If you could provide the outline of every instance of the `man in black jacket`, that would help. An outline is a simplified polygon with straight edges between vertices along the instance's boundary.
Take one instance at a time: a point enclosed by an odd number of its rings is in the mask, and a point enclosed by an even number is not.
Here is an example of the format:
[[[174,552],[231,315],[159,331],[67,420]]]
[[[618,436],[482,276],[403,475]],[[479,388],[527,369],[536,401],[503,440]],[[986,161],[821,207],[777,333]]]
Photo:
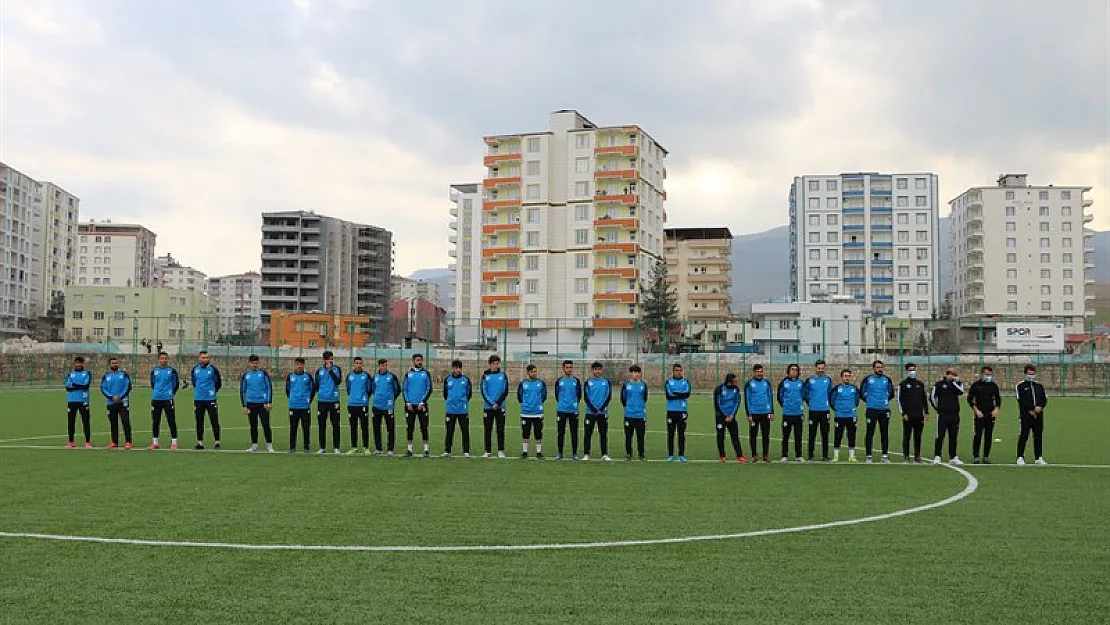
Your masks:
[[[993,430],[1002,402],[999,387],[993,380],[993,369],[988,366],[983,366],[981,372],[981,378],[971,385],[967,395],[968,404],[972,407],[974,415],[973,464],[988,464],[993,440]],[[982,442],[982,456],[979,454]]]
[[[1025,465],[1024,454],[1025,448],[1030,432],[1033,434],[1035,463],[1040,466],[1047,464],[1043,457],[1042,439],[1043,429],[1043,411],[1047,404],[1047,396],[1043,385],[1036,381],[1036,367],[1031,364],[1024,367],[1024,380],[1016,386],[1016,394],[1019,407],[1020,427],[1017,450],[1017,465]]]
[[[948,436],[949,464],[958,465],[962,464],[957,452],[959,425],[960,396],[964,394],[964,390],[955,367],[950,367],[946,370],[945,377],[936,383],[931,391],[930,400],[938,415],[937,434],[935,444],[935,454],[933,463],[938,464],[942,463],[941,453],[946,435]]]
[[[905,366],[906,378],[898,385],[897,394],[898,403],[903,422],[903,455],[906,462],[921,463],[921,442],[924,425],[929,413],[926,388],[923,382],[917,379],[917,364],[909,363]],[[910,443],[912,435],[914,446],[914,455],[910,456]]]

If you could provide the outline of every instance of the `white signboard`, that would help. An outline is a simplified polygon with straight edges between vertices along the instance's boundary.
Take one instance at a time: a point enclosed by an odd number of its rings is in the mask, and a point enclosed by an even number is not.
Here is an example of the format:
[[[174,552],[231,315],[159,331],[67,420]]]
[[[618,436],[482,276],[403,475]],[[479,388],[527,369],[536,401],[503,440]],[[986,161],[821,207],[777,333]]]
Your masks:
[[[998,323],[996,331],[996,344],[998,349],[1007,350],[1034,351],[1052,351],[1063,352],[1065,345],[1065,328],[1063,324],[1045,323]]]

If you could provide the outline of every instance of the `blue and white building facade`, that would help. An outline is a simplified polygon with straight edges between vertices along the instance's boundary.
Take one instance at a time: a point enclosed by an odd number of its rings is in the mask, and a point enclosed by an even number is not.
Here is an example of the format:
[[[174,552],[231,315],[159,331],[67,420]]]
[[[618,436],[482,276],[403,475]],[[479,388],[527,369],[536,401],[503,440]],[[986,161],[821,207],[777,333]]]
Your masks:
[[[932,173],[881,174],[877,173],[843,173],[834,175],[808,175],[795,178],[789,196],[791,263],[791,294],[795,301],[806,302],[848,298],[864,307],[866,315],[922,320],[931,318],[940,305],[938,178]]]

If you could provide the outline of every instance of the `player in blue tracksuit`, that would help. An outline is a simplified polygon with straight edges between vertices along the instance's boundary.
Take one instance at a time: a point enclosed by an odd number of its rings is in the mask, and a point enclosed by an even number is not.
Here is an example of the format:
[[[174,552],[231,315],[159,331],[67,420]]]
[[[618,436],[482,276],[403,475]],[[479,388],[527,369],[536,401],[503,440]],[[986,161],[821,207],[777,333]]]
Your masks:
[[[610,380],[603,376],[603,365],[599,362],[594,362],[591,366],[591,377],[586,380],[584,387],[583,398],[586,406],[585,417],[584,450],[583,460],[589,460],[593,431],[596,426],[598,430],[603,461],[609,461],[607,432],[608,428],[608,406],[612,398],[612,388]]]
[[[464,457],[470,458],[469,405],[473,392],[471,380],[462,373],[462,360],[453,360],[452,365],[452,374],[445,378],[443,388],[443,394],[446,406],[445,411],[446,431],[443,457],[450,457],[456,425],[460,426]]]
[[[364,359],[360,356],[356,356],[353,360],[353,370],[346,376],[345,387],[348,396],[347,407],[349,420],[351,447],[347,454],[356,454],[363,450],[368,454],[370,453],[369,436],[369,408],[370,398],[373,388],[373,382],[370,373],[364,370]],[[359,445],[359,429],[361,425],[361,449]]]
[[[860,393],[858,388],[851,383],[853,375],[851,369],[842,369],[840,376],[840,383],[829,391],[829,402],[832,408],[835,424],[834,439],[833,462],[839,462],[840,447],[845,430],[847,430],[849,453],[848,462],[853,463],[858,461],[855,456],[857,409],[860,402]]]
[[[68,439],[67,448],[75,448],[74,438],[77,414],[80,414],[85,438],[85,448],[92,448],[91,439],[91,419],[89,405],[89,391],[92,379],[91,374],[85,367],[85,358],[78,356],[74,358],[72,370],[68,373],[65,382],[67,403]]]
[[[129,412],[129,395],[132,389],[132,382],[127,372],[120,369],[120,363],[118,357],[110,357],[109,362],[109,369],[103,376],[101,381],[100,390],[106,401],[111,433],[111,439],[110,448],[118,448],[119,428],[121,420],[123,425],[125,438],[125,449],[132,449],[132,431]]]
[[[795,457],[797,462],[802,462],[802,435],[804,416],[804,390],[806,382],[800,379],[800,366],[796,364],[789,364],[787,370],[787,377],[781,380],[777,388],[776,394],[777,400],[782,410],[783,419],[782,440],[782,454],[779,462],[789,462],[789,443],[792,433],[794,438]]]
[[[876,359],[873,363],[873,372],[860,383],[860,393],[866,407],[865,412],[866,425],[865,442],[865,462],[871,463],[874,433],[877,425],[880,433],[882,452],[881,460],[884,464],[889,463],[889,423],[891,415],[888,403],[895,397],[895,386],[892,381],[884,372],[884,362]]]
[[[760,364],[755,364],[753,368],[753,377],[744,385],[744,401],[749,427],[749,439],[753,463],[758,462],[757,441],[762,433],[762,457],[764,462],[769,462],[769,445],[770,429],[774,416],[774,391],[770,381],[764,377],[764,367]]]
[[[272,408],[273,398],[273,392],[272,381],[267,371],[260,368],[260,358],[252,353],[248,358],[248,368],[242,375],[240,379],[240,398],[244,413],[248,417],[250,426],[251,444],[249,451],[258,452],[258,426],[261,424],[266,443],[268,452],[273,452],[270,412]]]
[[[483,400],[484,453],[483,458],[492,458],[492,441],[494,429],[496,429],[497,441],[497,456],[504,459],[505,438],[506,402],[509,391],[509,384],[507,376],[501,369],[501,358],[496,355],[491,355],[488,360],[489,367],[482,375],[480,381],[480,390]]]
[[[675,460],[675,436],[677,432],[678,444],[678,461],[686,462],[685,452],[686,432],[688,417],[688,399],[691,395],[692,389],[689,380],[683,377],[683,366],[676,362],[672,367],[672,376],[664,383],[664,389],[666,400],[668,448],[668,463]]]
[[[830,425],[830,411],[829,396],[834,385],[832,379],[825,373],[826,363],[822,358],[815,362],[815,374],[807,379],[803,388],[803,398],[809,410],[808,460],[813,463],[815,450],[815,440],[819,429],[822,443],[822,461],[826,462],[830,460],[828,452],[828,437]]]
[[[285,383],[285,392],[288,399],[290,430],[289,437],[289,452],[294,453],[297,447],[298,427],[303,433],[303,453],[310,453],[310,427],[312,402],[317,392],[317,386],[314,376],[305,370],[305,358],[299,357],[294,359],[294,370],[287,375]]]
[[[636,435],[638,456],[641,461],[646,460],[645,449],[645,443],[648,389],[646,384],[642,379],[642,368],[638,365],[633,365],[629,367],[630,379],[621,386],[620,400],[624,410],[625,449],[627,460],[632,460],[632,436]]]
[[[741,390],[737,384],[737,376],[733,372],[726,375],[725,381],[714,390],[714,405],[716,416],[716,436],[720,463],[726,462],[724,442],[726,430],[730,436],[736,456],[737,462],[746,464],[747,460],[743,454],[736,417],[741,404]]]
[[[397,400],[401,395],[401,385],[396,375],[389,370],[387,360],[383,358],[377,361],[378,369],[372,383],[372,391],[373,397],[371,409],[373,422],[374,450],[375,455],[381,455],[383,451],[381,436],[382,423],[385,423],[387,440],[385,455],[393,456],[395,445],[395,405]]]
[[[527,460],[530,437],[533,433],[536,441],[536,460],[543,460],[542,443],[544,407],[547,397],[547,387],[545,382],[537,377],[538,370],[533,363],[526,366],[526,378],[519,383],[517,390],[517,399],[521,406],[522,444],[522,458]]]
[[[405,375],[402,385],[402,391],[406,408],[407,457],[413,456],[414,430],[418,419],[423,443],[422,455],[426,458],[429,454],[429,408],[427,403],[432,391],[432,382],[430,374],[423,366],[423,354],[413,354],[412,359],[413,366]]]
[[[557,460],[562,460],[564,456],[565,433],[569,421],[571,438],[572,459],[577,460],[578,442],[579,408],[583,393],[581,381],[573,375],[573,363],[569,359],[562,362],[563,375],[555,381],[555,394],[557,405]]]
[[[190,373],[190,381],[193,387],[194,410],[197,438],[194,449],[204,450],[204,440],[205,417],[207,415],[212,427],[214,439],[214,449],[221,449],[220,438],[221,430],[219,421],[217,395],[222,386],[222,379],[218,368],[210,363],[210,356],[206,350],[201,350],[198,355],[198,364],[193,367]]]
[[[315,381],[317,389],[317,397],[318,453],[325,453],[327,438],[327,426],[330,421],[332,438],[333,453],[340,453],[340,416],[339,412],[340,388],[343,382],[342,369],[334,363],[334,354],[329,350],[322,353],[323,365],[315,372]]]
[[[165,414],[171,435],[171,450],[177,450],[177,430],[175,406],[174,400],[176,393],[180,388],[180,378],[177,371],[168,364],[168,354],[160,352],[158,356],[158,365],[152,369],[150,376],[151,396],[152,431],[152,442],[149,449],[155,450],[159,449],[159,437],[162,415]]]

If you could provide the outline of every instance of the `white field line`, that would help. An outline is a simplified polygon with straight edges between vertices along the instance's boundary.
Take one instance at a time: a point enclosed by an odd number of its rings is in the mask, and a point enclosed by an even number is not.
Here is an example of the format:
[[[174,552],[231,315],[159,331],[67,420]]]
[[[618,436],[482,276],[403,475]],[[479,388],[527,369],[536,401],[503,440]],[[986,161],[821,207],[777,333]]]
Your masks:
[[[945,465],[945,468],[958,472],[967,482],[960,492],[941,500],[914,507],[876,515],[805,525],[726,534],[687,536],[666,538],[574,543],[549,543],[514,545],[464,545],[442,546],[412,545],[297,545],[135,539],[25,532],[0,532],[0,537],[9,538],[157,547],[184,547],[263,551],[394,552],[497,552],[611,548],[676,544],[728,540],[829,529],[892,519],[943,507],[967,498],[978,489],[978,481],[973,475],[959,467]]]

